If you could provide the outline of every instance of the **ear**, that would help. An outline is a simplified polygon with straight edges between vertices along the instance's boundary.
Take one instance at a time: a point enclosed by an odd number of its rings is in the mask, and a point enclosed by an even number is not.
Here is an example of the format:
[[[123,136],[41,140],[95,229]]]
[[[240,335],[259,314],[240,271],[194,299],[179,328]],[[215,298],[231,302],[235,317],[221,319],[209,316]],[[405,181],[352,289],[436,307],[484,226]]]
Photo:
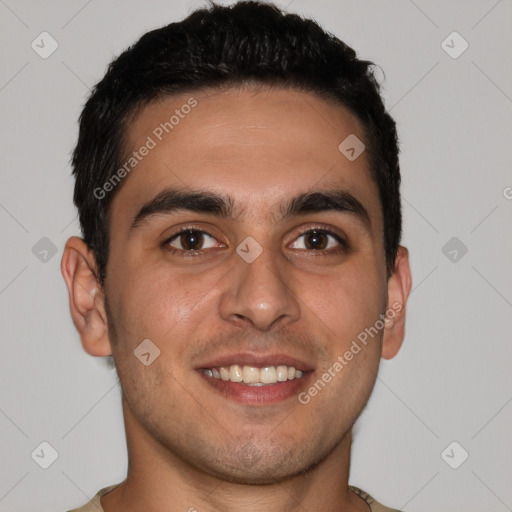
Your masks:
[[[393,272],[388,280],[388,291],[385,323],[382,346],[382,357],[385,359],[391,359],[397,354],[402,344],[405,334],[405,318],[406,304],[411,288],[412,282],[409,261],[409,254],[407,249],[403,246],[399,246],[394,266]]]
[[[107,356],[112,354],[108,332],[108,327],[104,304],[104,292],[97,278],[97,267],[93,253],[81,238],[71,237],[66,244],[61,262],[61,271],[68,289],[70,310],[74,324],[80,335],[83,348],[89,354],[95,356]]]

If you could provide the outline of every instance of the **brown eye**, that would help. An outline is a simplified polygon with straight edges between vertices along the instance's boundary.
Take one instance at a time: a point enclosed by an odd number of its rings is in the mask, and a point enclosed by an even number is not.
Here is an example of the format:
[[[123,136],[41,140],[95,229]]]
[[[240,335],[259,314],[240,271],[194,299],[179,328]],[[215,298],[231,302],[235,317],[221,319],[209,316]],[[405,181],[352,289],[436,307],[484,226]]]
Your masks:
[[[169,239],[167,242],[170,246],[178,250],[189,251],[203,250],[204,249],[214,247],[216,243],[208,242],[208,240],[215,242],[215,238],[203,231],[194,229],[188,229],[178,233]]]
[[[344,247],[344,241],[336,234],[326,230],[313,229],[307,231],[298,237],[297,240],[304,239],[301,243],[294,242],[291,248],[313,251],[323,251],[334,248],[338,246]]]
[[[326,248],[328,243],[328,238],[326,234],[321,232],[310,232],[304,235],[305,246],[309,249],[313,250],[317,249],[322,250]]]

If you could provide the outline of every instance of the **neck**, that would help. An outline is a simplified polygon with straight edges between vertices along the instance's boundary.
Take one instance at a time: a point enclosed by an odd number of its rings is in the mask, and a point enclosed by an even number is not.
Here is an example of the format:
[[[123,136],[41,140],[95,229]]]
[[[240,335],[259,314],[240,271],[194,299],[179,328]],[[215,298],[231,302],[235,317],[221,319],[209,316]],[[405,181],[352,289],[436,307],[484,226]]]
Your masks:
[[[348,484],[350,461],[351,435],[350,430],[331,453],[323,460],[317,462],[305,471],[273,484],[259,485],[245,485],[212,475],[194,466],[165,447],[151,436],[133,417],[127,405],[123,399],[123,409],[129,458],[127,479],[100,500],[105,512],[133,512],[143,510],[150,512],[165,510],[172,512],[182,510],[206,512],[253,512],[256,508],[268,512],[294,512],[298,509],[311,511],[336,512],[366,512],[370,509],[363,500],[350,491]]]

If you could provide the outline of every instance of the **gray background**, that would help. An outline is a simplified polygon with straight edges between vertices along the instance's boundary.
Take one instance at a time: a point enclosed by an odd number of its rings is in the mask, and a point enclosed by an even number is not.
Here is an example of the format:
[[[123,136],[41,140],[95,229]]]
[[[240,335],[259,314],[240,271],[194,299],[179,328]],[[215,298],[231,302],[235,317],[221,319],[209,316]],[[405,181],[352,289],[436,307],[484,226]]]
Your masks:
[[[340,1],[282,0],[277,5],[314,18],[354,48],[360,56],[378,63],[385,72],[384,93],[386,104],[397,122],[401,141],[405,227],[403,243],[410,248],[414,284],[409,303],[406,342],[396,359],[383,362],[374,394],[356,429],[351,480],[384,503],[410,511],[512,511],[512,384],[511,362],[512,274],[510,265],[512,204],[511,142],[512,106],[512,1],[465,1],[403,0],[387,1]],[[58,267],[66,239],[80,231],[72,201],[73,182],[68,159],[77,135],[77,119],[90,87],[102,77],[109,61],[145,31],[181,18],[202,1],[46,1],[0,0],[2,66],[0,71],[1,159],[0,219],[2,232],[0,291],[1,336],[0,385],[0,511],[62,511],[82,505],[102,487],[122,481],[126,474],[127,460],[119,390],[114,372],[106,367],[104,359],[88,356],[82,349],[68,312],[68,295]],[[48,469],[42,469],[30,455],[46,440],[60,455]],[[30,46],[46,30],[60,46],[44,60]],[[452,58],[441,45],[454,30],[470,44],[458,58]],[[457,470],[448,466],[460,463],[463,449],[457,446],[443,459],[440,453],[455,440],[470,456]],[[461,40],[448,38],[451,53],[461,50]],[[452,237],[459,239],[443,250]]]

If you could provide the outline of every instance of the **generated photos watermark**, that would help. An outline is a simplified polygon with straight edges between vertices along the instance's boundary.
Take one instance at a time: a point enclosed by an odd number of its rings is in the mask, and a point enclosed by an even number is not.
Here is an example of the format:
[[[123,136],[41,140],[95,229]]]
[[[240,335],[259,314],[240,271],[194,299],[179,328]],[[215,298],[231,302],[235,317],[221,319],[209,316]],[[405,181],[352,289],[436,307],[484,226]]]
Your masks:
[[[298,394],[298,400],[301,404],[305,405],[310,402],[312,397],[316,396],[338,373],[342,371],[355,356],[361,352],[364,347],[368,344],[369,338],[372,339],[380,333],[384,328],[387,322],[391,321],[404,307],[401,303],[396,302],[382,314],[380,315],[378,320],[371,326],[366,328],[357,335],[357,339],[354,339],[350,347],[343,355],[339,355],[333,364],[322,375],[316,382],[305,391]]]
[[[197,106],[198,101],[192,97],[178,109],[170,116],[168,121],[163,122],[153,129],[151,135],[148,135],[145,143],[129,157],[119,169],[100,187],[94,189],[93,194],[96,199],[102,200],[110,192],[134,169],[138,166],[138,165],[164,138],[168,134],[191,112],[193,108]]]

